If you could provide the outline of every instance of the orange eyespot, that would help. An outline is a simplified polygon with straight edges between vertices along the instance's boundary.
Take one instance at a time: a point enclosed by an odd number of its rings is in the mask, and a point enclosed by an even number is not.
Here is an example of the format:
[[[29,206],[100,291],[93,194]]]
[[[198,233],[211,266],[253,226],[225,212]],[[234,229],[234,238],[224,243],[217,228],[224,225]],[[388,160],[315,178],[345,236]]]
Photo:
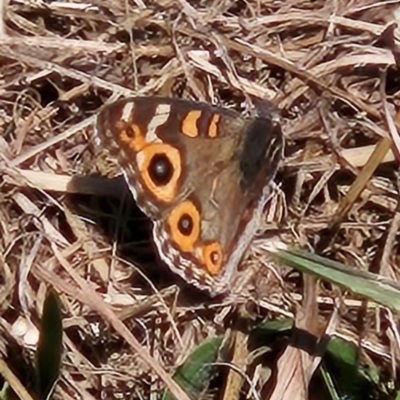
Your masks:
[[[141,173],[142,179],[147,188],[158,200],[165,202],[170,202],[175,198],[178,185],[178,181],[181,175],[181,157],[178,149],[166,144],[156,143],[145,147],[144,149],[137,154],[137,162]]]
[[[125,129],[125,133],[128,138],[133,139],[138,138],[136,137],[140,136],[140,131],[139,127],[135,124],[131,124],[133,125],[127,125]]]
[[[146,144],[145,138],[140,129],[138,125],[134,124],[130,124],[132,125],[127,125],[120,131],[119,136],[119,140],[126,146],[133,151],[137,152],[144,148]]]
[[[223,261],[223,255],[221,245],[217,242],[213,242],[213,243],[203,246],[203,258],[206,268],[211,275],[215,275],[219,273],[221,269]]]
[[[170,214],[167,220],[171,235],[172,240],[184,251],[189,252],[193,250],[195,243],[199,237],[200,233],[200,214],[198,209],[191,201],[187,200],[178,205]]]

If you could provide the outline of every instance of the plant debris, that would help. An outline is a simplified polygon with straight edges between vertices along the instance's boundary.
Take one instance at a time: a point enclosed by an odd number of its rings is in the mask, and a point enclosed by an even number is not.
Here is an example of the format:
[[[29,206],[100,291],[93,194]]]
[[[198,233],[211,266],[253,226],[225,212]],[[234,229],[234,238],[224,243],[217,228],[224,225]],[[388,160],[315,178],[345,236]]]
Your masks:
[[[240,309],[240,317],[256,322],[297,316],[304,286],[300,275],[272,262],[263,248],[266,242],[276,240],[297,248],[313,249],[334,260],[398,280],[400,247],[397,238],[399,191],[397,166],[400,93],[398,3],[391,1],[354,0],[350,1],[166,0],[34,2],[12,0],[0,3],[0,319],[2,370],[20,365],[11,355],[21,351],[25,359],[33,359],[34,335],[48,287],[56,289],[62,302],[64,334],[64,361],[56,395],[89,398],[162,398],[166,385],[177,398],[185,398],[169,377],[202,341],[231,329]],[[276,179],[276,194],[267,208],[260,234],[254,240],[241,267],[247,278],[242,293],[214,299],[187,286],[158,260],[150,240],[148,219],[137,209],[116,165],[93,140],[94,119],[102,105],[120,98],[140,95],[158,95],[200,100],[233,108],[243,113],[252,112],[254,101],[269,101],[279,110],[286,144],[285,156]],[[380,307],[368,307],[362,300],[329,285],[310,281],[307,302],[319,311],[316,316],[307,315],[307,308],[301,308],[314,333],[322,336],[329,322],[331,332],[358,345],[363,357],[374,362],[393,379],[400,359],[398,316]],[[389,138],[393,146],[381,158],[361,192],[338,218],[345,197],[382,137]],[[240,399],[254,394],[250,382],[261,391],[265,370],[263,357],[253,356],[246,372]],[[336,225],[335,238],[318,247],[334,221]],[[22,369],[17,371],[18,378],[32,391]],[[217,385],[210,384],[210,398],[217,398]],[[307,397],[308,374],[301,399]],[[278,381],[275,396],[282,390]],[[299,374],[292,375],[298,385]]]

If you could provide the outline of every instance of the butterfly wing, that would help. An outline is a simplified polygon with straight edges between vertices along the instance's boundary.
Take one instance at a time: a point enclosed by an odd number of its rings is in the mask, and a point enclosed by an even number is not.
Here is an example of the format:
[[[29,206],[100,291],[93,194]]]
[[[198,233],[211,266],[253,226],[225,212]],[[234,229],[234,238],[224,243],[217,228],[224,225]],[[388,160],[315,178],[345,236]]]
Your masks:
[[[136,98],[122,100],[105,107],[97,119],[97,131],[102,142],[119,161],[138,206],[154,221],[153,237],[161,257],[172,270],[199,287],[216,293],[225,289],[255,231],[262,207],[269,193],[269,184],[275,174],[282,151],[282,136],[278,125],[272,115],[247,119],[235,112],[213,107],[207,104],[174,99],[150,98]]]

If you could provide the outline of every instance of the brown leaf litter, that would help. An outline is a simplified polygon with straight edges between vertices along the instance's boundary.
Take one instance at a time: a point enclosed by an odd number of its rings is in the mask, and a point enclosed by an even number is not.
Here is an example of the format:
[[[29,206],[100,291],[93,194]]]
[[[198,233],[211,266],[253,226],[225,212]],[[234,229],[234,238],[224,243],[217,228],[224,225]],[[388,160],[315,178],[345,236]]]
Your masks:
[[[181,399],[186,398],[169,376],[201,340],[232,329],[233,316],[243,309],[256,319],[296,316],[296,325],[320,336],[328,331],[357,343],[365,357],[379,360],[380,367],[390,372],[399,360],[398,317],[381,308],[367,305],[350,294],[307,280],[307,285],[285,267],[272,265],[262,248],[265,240],[277,239],[300,248],[315,249],[341,209],[335,237],[323,251],[331,258],[399,280],[398,208],[399,190],[397,169],[400,90],[398,75],[399,31],[396,24],[399,13],[397,2],[364,0],[310,1],[158,0],[70,2],[0,1],[0,202],[0,263],[1,267],[0,322],[2,337],[2,371],[15,367],[5,348],[11,346],[29,356],[28,330],[16,333],[16,322],[25,321],[28,327],[39,318],[47,286],[53,286],[61,296],[64,319],[65,352],[62,378],[56,392],[66,398],[160,397],[165,384]],[[242,111],[256,98],[270,100],[282,113],[282,129],[286,138],[286,156],[276,180],[278,193],[265,218],[265,233],[254,240],[243,266],[256,273],[256,279],[247,273],[246,289],[241,296],[213,299],[191,290],[159,264],[148,240],[145,217],[137,212],[123,182],[115,178],[117,169],[92,142],[93,121],[102,104],[127,96],[160,94],[216,102]],[[244,346],[247,335],[235,333],[240,353],[231,357],[244,375],[229,374],[224,398],[254,397],[254,386],[259,388],[259,398],[307,397],[308,384],[318,360],[289,345],[278,361],[278,380],[267,396],[261,387],[260,363],[255,365]],[[392,150],[383,153],[349,205],[343,206],[344,199],[381,138],[391,138]],[[1,374],[12,377],[11,370]],[[22,385],[29,384],[19,375]]]

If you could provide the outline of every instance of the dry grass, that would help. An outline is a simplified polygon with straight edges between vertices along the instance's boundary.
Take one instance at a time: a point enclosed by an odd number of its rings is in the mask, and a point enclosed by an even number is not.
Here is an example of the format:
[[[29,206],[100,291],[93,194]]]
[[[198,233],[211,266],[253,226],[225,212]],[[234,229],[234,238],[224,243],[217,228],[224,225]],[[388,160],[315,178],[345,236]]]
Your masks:
[[[334,259],[398,279],[398,177],[394,161],[398,149],[396,131],[400,126],[398,114],[400,81],[398,77],[399,32],[395,24],[399,11],[397,2],[368,0],[307,1],[159,0],[68,2],[0,1],[0,160],[0,264],[1,268],[0,317],[3,346],[26,349],[27,337],[16,334],[16,321],[39,318],[46,288],[52,285],[61,295],[64,317],[66,353],[62,381],[58,388],[63,397],[113,398],[119,395],[147,398],[163,389],[161,367],[170,373],[201,340],[230,328],[240,303],[259,319],[293,314],[302,285],[297,275],[288,277],[284,268],[259,268],[265,261],[261,244],[272,237],[303,248],[315,248],[330,226],[352,183],[381,137],[390,136],[396,151],[388,153],[341,223],[335,239],[320,249]],[[100,156],[92,141],[93,118],[103,103],[120,97],[142,94],[174,95],[221,103],[238,109],[252,98],[270,99],[282,111],[282,128],[287,140],[286,157],[277,180],[280,190],[274,222],[280,227],[255,240],[248,254],[262,275],[240,298],[211,299],[187,287],[158,263],[148,241],[145,218],[138,213],[121,183],[99,176],[99,172],[113,176],[116,168]],[[399,345],[394,338],[397,316],[392,323],[385,312],[363,310],[361,303],[346,293],[334,331],[358,343],[371,358],[378,359],[384,369],[391,371],[391,362],[399,362]],[[337,289],[318,286],[320,319],[316,330],[320,333],[332,314],[333,299],[339,295]],[[155,361],[153,367],[137,357],[135,337]]]

